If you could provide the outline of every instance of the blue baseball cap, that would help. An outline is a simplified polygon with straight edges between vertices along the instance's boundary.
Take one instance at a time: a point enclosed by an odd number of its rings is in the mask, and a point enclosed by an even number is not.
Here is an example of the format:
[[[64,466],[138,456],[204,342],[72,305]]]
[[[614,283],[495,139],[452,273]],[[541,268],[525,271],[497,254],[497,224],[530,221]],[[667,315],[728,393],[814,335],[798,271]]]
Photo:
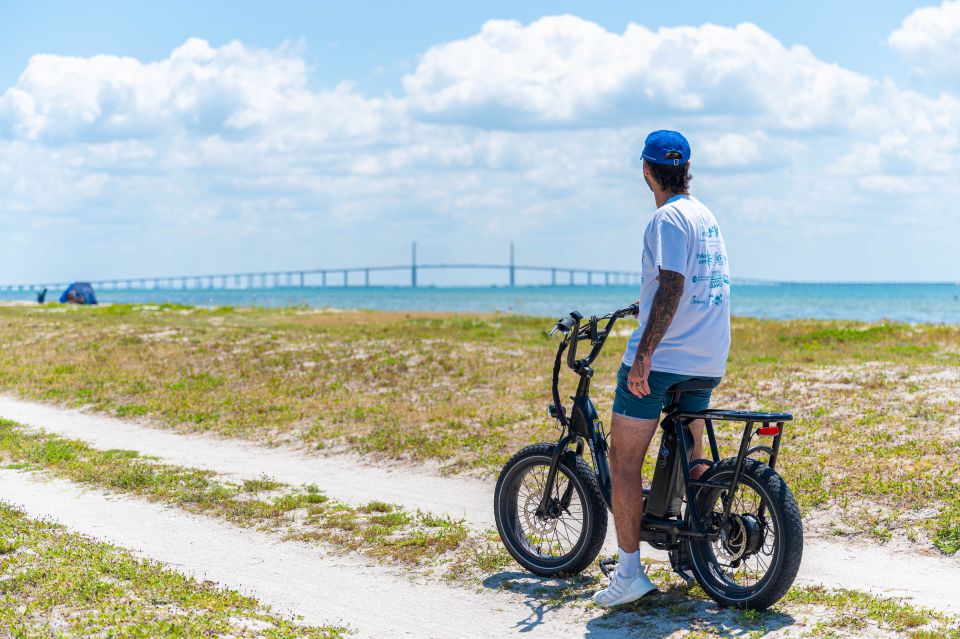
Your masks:
[[[651,133],[647,136],[643,150],[642,157],[649,162],[657,164],[678,166],[689,162],[691,154],[689,143],[683,135],[678,132],[669,130],[659,130]]]

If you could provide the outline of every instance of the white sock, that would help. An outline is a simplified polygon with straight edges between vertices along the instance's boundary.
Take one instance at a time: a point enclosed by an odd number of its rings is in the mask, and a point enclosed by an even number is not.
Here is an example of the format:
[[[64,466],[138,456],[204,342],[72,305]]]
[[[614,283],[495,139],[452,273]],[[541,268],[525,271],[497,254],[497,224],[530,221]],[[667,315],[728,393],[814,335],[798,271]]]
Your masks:
[[[640,562],[640,553],[639,549],[633,552],[625,552],[622,548],[618,548],[619,556],[619,560],[617,566],[617,571],[622,577],[631,578],[635,576],[639,570]]]

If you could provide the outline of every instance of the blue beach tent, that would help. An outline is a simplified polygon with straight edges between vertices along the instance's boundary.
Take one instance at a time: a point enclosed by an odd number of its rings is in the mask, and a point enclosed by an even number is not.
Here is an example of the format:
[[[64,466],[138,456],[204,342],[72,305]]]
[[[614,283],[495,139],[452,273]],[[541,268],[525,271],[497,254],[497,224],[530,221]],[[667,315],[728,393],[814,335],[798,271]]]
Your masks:
[[[94,305],[98,303],[92,286],[86,282],[74,282],[68,286],[59,299],[59,303],[95,304]]]

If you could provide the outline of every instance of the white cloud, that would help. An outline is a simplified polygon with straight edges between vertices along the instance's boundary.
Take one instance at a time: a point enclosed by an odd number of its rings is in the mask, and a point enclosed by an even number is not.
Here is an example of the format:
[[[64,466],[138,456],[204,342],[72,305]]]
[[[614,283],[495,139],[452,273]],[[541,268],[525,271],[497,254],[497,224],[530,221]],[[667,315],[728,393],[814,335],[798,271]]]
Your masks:
[[[111,185],[109,172],[83,162],[66,162],[51,156],[48,150],[19,142],[4,142],[0,139],[0,212],[13,212],[18,214],[23,222],[24,216],[40,212],[44,215],[54,214],[64,216],[79,204],[86,204],[103,193]]]
[[[941,5],[918,8],[905,18],[899,28],[890,34],[888,41],[893,48],[915,63],[913,70],[914,76],[924,82],[939,83],[946,87],[960,88],[960,0],[945,0]]]
[[[808,144],[792,137],[772,136],[761,130],[756,130],[743,133],[706,132],[694,138],[691,143],[696,149],[694,168],[722,172],[743,172],[755,170],[767,171],[791,164],[794,158],[806,152]]]
[[[285,47],[273,51],[248,48],[237,41],[215,49],[205,41],[194,38],[174,50],[166,60],[146,64],[134,58],[102,55],[85,58],[41,54],[32,57],[17,83],[0,95],[0,136],[51,143],[105,141],[175,135],[249,135],[261,126],[280,126],[285,130],[297,129],[310,138],[376,134],[380,123],[377,101],[365,100],[345,84],[328,91],[312,92],[307,87],[307,67],[297,52]]]
[[[298,254],[304,264],[379,262],[383,246],[433,238],[453,254],[515,239],[549,254],[530,262],[556,260],[556,252],[575,249],[581,239],[566,232],[576,220],[595,219],[596,264],[632,267],[633,241],[651,202],[635,162],[642,139],[653,128],[681,128],[693,142],[695,188],[731,226],[726,235],[751,238],[752,246],[768,245],[779,265],[804,249],[792,236],[825,238],[870,216],[871,229],[903,213],[926,218],[914,210],[918,188],[958,199],[960,97],[948,92],[933,97],[822,62],[804,47],[786,47],[755,25],[680,27],[654,31],[632,24],[618,35],[577,17],[559,16],[528,24],[488,21],[477,35],[427,49],[398,96],[366,97],[347,82],[324,90],[311,87],[309,69],[297,48],[254,49],[235,41],[219,48],[193,38],[156,63],[108,55],[85,58],[45,55],[34,56],[15,85],[0,93],[0,233],[21,239],[19,252],[0,254],[0,270],[30,269],[30,279],[54,252],[63,263],[86,259],[102,265],[103,275],[123,272],[138,253],[182,254],[184,270],[224,269],[224,255],[251,268],[288,267]],[[787,276],[776,272],[743,261],[742,275]],[[71,240],[59,248],[44,245],[54,228]],[[169,272],[168,261],[143,270]]]
[[[873,81],[864,76],[820,60],[804,47],[787,47],[755,25],[745,23],[733,28],[714,26],[663,28],[656,31],[631,23],[622,34],[611,33],[591,21],[568,15],[542,18],[526,26],[512,21],[488,21],[478,35],[433,47],[424,53],[415,71],[402,80],[412,112],[430,121],[463,123],[490,128],[523,128],[533,126],[620,126],[656,115],[672,119],[701,116],[724,122],[749,119],[756,125],[789,130],[837,126],[869,93]]]
[[[862,139],[852,138],[846,140],[847,150],[836,156],[829,164],[829,171],[842,175],[896,176],[913,175],[947,176],[956,174],[960,166],[960,97],[949,93],[943,93],[934,98],[916,92],[900,90],[888,82],[874,103],[861,110],[862,118],[870,124],[866,129],[869,134]],[[884,180],[874,180],[873,184],[883,184]]]

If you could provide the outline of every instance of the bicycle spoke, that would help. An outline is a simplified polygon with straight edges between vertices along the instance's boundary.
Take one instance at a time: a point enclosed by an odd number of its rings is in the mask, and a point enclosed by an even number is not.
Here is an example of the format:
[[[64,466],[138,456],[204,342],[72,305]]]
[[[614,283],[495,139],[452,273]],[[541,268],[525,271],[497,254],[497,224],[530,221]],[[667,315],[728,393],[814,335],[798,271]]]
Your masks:
[[[750,588],[761,582],[768,574],[773,563],[776,537],[778,533],[773,522],[760,514],[762,505],[764,511],[770,512],[762,495],[746,484],[741,482],[731,500],[730,519],[727,524],[726,537],[711,542],[708,547],[712,553],[717,577],[731,587],[738,589]],[[718,491],[709,510],[716,514],[722,516],[724,493]],[[751,526],[759,526],[761,541],[755,550],[751,549],[752,538],[749,531]],[[751,516],[752,520],[740,519],[744,516]]]
[[[547,464],[537,464],[528,470],[518,483],[516,509],[516,522],[518,537],[524,540],[529,551],[545,558],[559,557],[572,551],[576,546],[584,531],[584,523],[582,497],[576,490],[572,491],[569,504],[561,512],[559,517],[537,516],[546,485],[549,468]],[[550,490],[550,494],[554,508],[568,489],[572,487],[570,478],[560,469]]]

